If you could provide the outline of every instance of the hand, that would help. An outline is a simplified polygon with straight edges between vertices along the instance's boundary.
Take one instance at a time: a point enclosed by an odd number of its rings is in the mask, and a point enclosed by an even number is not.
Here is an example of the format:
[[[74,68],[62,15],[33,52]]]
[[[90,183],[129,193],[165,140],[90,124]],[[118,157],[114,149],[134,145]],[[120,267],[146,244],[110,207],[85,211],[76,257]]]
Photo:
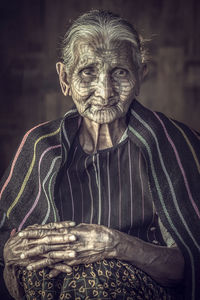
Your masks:
[[[105,227],[105,226],[93,224],[83,224],[82,224],[70,229],[70,233],[76,236],[76,242],[70,245],[70,249],[76,250],[76,254],[75,258],[68,259],[65,256],[65,251],[54,251],[51,253],[45,255],[56,258],[65,258],[65,260],[59,263],[53,265],[53,269],[50,271],[49,276],[53,277],[57,276],[61,272],[69,273],[69,266],[77,265],[82,264],[86,264],[101,260],[105,258],[112,258],[117,256],[118,248],[121,238],[121,234],[119,231]]]
[[[35,224],[28,227],[22,231],[17,234],[12,232],[11,236],[5,245],[4,250],[4,259],[6,266],[27,266],[31,263],[37,263],[42,260],[40,254],[42,254],[50,249],[60,249],[60,244],[62,241],[65,245],[70,242],[69,228],[76,225],[74,222],[60,222],[58,223],[50,223],[46,225],[39,225]],[[48,241],[53,235],[55,243],[48,246]],[[56,262],[60,260],[48,260],[48,265]],[[40,244],[42,236],[43,243]]]
[[[28,258],[38,256],[42,259],[35,262],[30,263],[27,268],[30,270],[33,269],[35,270],[43,268],[47,266],[62,272],[71,272],[71,268],[68,266],[77,265],[83,263],[88,263],[100,260],[107,257],[115,257],[116,250],[120,240],[118,231],[106,227],[101,225],[91,224],[82,224],[67,229],[62,227],[55,229],[51,227],[50,229],[42,227],[41,230],[38,226],[36,229],[26,230],[20,235],[29,239],[29,244],[32,248],[22,253],[21,257]],[[54,270],[49,274],[55,274],[59,273]]]
[[[82,223],[75,227],[70,230],[71,234],[76,235],[76,242],[72,246],[74,250],[75,250],[77,254],[75,258],[69,262],[70,265],[74,265],[74,261],[81,263],[88,263],[96,261],[106,258],[116,257],[117,251],[117,247],[120,242],[120,232],[102,225],[88,224]]]
[[[12,230],[10,237],[6,243],[4,247],[4,251],[3,251],[5,266],[7,267],[22,266],[26,266],[30,263],[30,259],[21,259],[21,255],[22,251],[24,251],[29,248],[28,245],[28,239],[24,239],[19,236],[19,234],[13,232]]]
[[[101,225],[91,224],[82,224],[70,229],[70,233],[76,236],[76,242],[70,245],[70,249],[73,249],[76,253],[76,257],[69,259],[65,256],[65,251],[54,251],[46,255],[58,259],[62,257],[66,261],[53,265],[54,269],[50,273],[52,277],[56,276],[60,272],[66,272],[66,267],[76,265],[82,264],[86,264],[101,260],[105,258],[112,258],[117,256],[117,249],[120,242],[120,238],[121,234],[116,230],[110,229],[106,227]]]

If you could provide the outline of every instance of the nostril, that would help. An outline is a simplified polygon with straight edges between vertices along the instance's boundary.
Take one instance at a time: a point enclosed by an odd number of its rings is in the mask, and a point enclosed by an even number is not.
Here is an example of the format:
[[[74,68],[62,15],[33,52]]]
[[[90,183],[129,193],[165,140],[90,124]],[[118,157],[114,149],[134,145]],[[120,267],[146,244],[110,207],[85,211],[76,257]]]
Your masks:
[[[107,101],[109,99],[114,96],[114,92],[112,88],[113,87],[107,87],[99,86],[96,90],[96,95],[100,96]]]

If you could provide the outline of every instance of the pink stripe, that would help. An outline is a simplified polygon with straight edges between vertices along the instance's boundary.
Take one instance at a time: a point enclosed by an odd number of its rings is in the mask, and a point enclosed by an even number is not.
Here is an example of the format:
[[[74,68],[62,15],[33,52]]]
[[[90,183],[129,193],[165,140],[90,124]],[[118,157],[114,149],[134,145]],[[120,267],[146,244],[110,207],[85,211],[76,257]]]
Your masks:
[[[192,196],[189,186],[184,169],[181,163],[181,161],[175,146],[173,142],[167,132],[166,128],[164,124],[157,114],[157,113],[154,112],[154,114],[160,122],[163,128],[168,140],[171,145],[173,149],[179,166],[184,179],[184,181],[189,198],[196,213],[199,218],[200,218],[200,213],[197,206],[196,205]]]
[[[42,154],[39,161],[38,171],[39,181],[39,190],[36,198],[33,205],[29,211],[25,216],[23,220],[19,226],[18,230],[19,232],[22,228],[24,224],[35,208],[39,200],[41,192],[41,187],[40,172],[40,168],[42,160],[45,154],[49,151],[53,149],[55,149],[61,147],[61,145],[56,145],[51,147],[50,147],[45,150]]]
[[[15,165],[21,151],[29,135],[32,131],[38,127],[43,125],[49,122],[45,122],[43,123],[42,123],[34,127],[27,132],[24,136],[20,145],[21,146],[19,146],[13,161],[12,163],[10,172],[8,177],[4,184],[0,193],[0,200],[5,189],[9,183],[12,176]]]

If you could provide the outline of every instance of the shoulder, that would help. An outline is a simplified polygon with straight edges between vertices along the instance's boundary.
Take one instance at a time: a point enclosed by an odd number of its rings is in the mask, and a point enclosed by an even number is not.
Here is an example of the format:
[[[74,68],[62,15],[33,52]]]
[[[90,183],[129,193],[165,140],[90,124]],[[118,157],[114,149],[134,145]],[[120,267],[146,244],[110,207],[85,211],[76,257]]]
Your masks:
[[[60,129],[63,118],[60,118],[55,120],[44,122],[33,127],[24,134],[24,137],[28,138],[31,140],[41,138],[44,136],[49,137],[55,135],[55,136],[59,134]]]
[[[132,104],[130,108],[130,113],[131,117],[130,120],[130,124],[134,129],[136,131],[142,132],[146,135],[155,136],[160,138],[165,136],[168,140],[170,138],[175,139],[184,140],[188,137],[197,141],[200,142],[200,134],[196,131],[191,128],[187,125],[179,121],[173,119],[169,117],[161,112],[153,111],[146,107],[142,105],[142,104],[135,100]]]

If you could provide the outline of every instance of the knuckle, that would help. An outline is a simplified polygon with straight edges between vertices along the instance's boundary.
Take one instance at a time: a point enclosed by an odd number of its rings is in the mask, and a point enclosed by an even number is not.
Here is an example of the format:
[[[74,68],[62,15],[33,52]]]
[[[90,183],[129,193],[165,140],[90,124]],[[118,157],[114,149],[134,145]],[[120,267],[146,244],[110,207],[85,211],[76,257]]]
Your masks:
[[[41,237],[45,234],[44,233],[43,229],[38,229],[37,231],[39,236]]]
[[[54,261],[49,257],[47,257],[45,261],[46,264],[49,265]]]
[[[48,225],[49,229],[54,229],[55,228],[55,224],[52,222],[51,221]]]
[[[43,246],[47,245],[49,241],[50,243],[51,239],[47,237],[43,237],[42,241],[45,245],[43,245]]]
[[[53,252],[49,252],[47,256],[47,257],[50,261],[53,257],[54,259],[54,253]]]
[[[46,250],[46,246],[44,245],[40,245],[39,247],[39,251],[42,253],[44,253]]]

